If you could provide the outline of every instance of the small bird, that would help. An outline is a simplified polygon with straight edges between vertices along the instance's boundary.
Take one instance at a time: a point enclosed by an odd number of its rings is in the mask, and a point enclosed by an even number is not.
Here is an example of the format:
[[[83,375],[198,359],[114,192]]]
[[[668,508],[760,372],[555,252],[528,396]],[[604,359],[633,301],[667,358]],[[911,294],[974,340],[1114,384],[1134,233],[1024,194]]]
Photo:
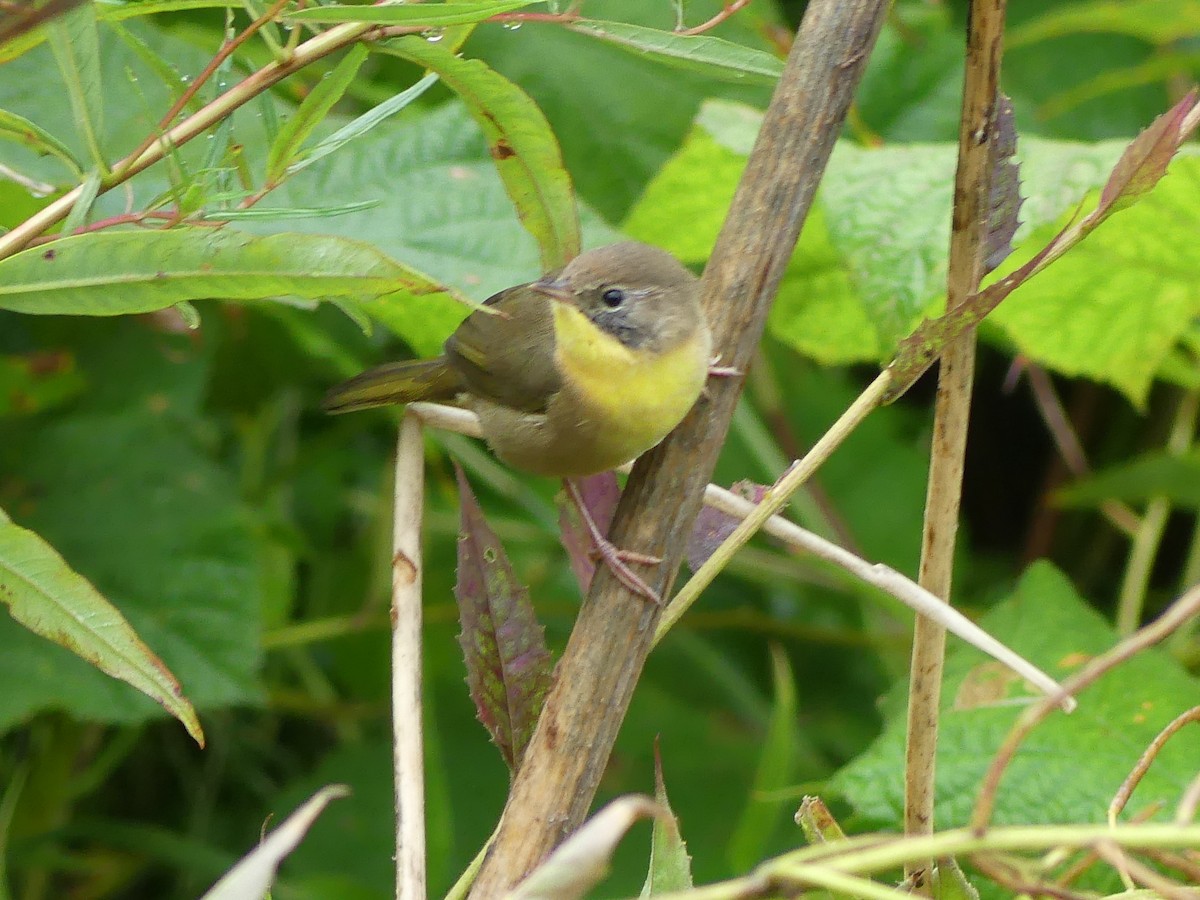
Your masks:
[[[578,492],[568,479],[613,469],[655,446],[682,420],[700,395],[709,372],[713,343],[699,300],[699,280],[666,251],[640,243],[624,242],[582,253],[564,267],[533,282],[504,290],[485,301],[486,310],[470,314],[444,344],[444,354],[434,359],[383,364],[329,390],[323,408],[332,413],[420,401],[454,402],[474,410],[488,445],[504,461],[532,473],[566,478],[569,492],[579,505]],[[627,586],[657,602],[658,596],[626,567],[580,504],[580,510],[604,558]]]

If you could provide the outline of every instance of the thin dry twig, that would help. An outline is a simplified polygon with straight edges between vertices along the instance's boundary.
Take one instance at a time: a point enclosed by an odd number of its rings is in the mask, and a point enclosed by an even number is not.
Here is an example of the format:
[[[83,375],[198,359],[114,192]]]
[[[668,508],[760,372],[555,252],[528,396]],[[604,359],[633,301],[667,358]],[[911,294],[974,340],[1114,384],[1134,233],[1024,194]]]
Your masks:
[[[1200,773],[1198,773],[1185,790],[1177,809],[1175,820],[1177,824],[1189,823],[1196,817],[1197,811],[1200,806]]]
[[[1118,844],[1108,840],[1096,841],[1095,849],[1099,856],[1115,868],[1127,880],[1127,886],[1131,891],[1136,887],[1135,882],[1151,889],[1166,900],[1196,900],[1197,892],[1187,889],[1126,853]]]
[[[1157,757],[1162,748],[1171,737],[1187,724],[1200,722],[1200,705],[1184,712],[1162,729],[1143,753],[1129,774],[1120,786],[1109,806],[1107,812],[1109,824],[1115,824],[1118,816],[1124,808],[1132,794]]]
[[[393,745],[397,820],[396,833],[396,897],[400,900],[424,900],[426,895],[422,691],[422,572],[421,531],[424,503],[424,446],[421,423],[415,416],[405,415],[400,424],[395,469],[392,580],[392,677]]]
[[[947,310],[964,304],[977,289],[983,276],[992,174],[995,162],[1005,0],[973,0],[968,20],[967,53],[947,281]],[[940,362],[918,583],[949,603],[975,360],[975,334],[971,329],[946,346]],[[945,628],[926,617],[918,617],[914,630],[907,725],[904,828],[908,835],[930,834],[934,826],[934,778],[945,642]],[[932,860],[906,864],[905,877],[922,893],[927,893]]]
[[[703,278],[703,303],[716,344],[727,363],[743,372],[761,337],[765,319],[865,63],[889,7],[885,0],[812,0]],[[494,845],[471,894],[475,897],[499,897],[585,819],[651,644],[659,609],[634,596],[603,568],[598,571],[563,656],[523,764],[517,773]],[[684,552],[688,535],[734,409],[742,379],[718,379],[676,431],[636,463],[608,537],[619,547],[661,557],[664,563],[647,572],[646,582],[666,597]]]
[[[1081,669],[1063,683],[1064,690],[1072,694],[1077,694],[1115,667],[1142,650],[1159,642],[1200,612],[1200,584],[1181,595],[1156,621],[1148,624],[1104,653],[1092,659]],[[971,821],[971,828],[981,834],[990,823],[999,784],[1007,767],[1023,740],[1054,709],[1054,698],[1046,698],[1023,711],[998,750],[984,779]]]

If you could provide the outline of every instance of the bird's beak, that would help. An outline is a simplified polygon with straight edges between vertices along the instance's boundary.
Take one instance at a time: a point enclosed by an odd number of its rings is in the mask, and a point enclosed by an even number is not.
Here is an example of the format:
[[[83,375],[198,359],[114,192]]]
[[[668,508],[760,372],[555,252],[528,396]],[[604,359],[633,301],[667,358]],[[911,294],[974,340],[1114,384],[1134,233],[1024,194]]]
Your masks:
[[[563,279],[542,279],[531,283],[530,288],[554,300],[561,302],[572,302],[574,297],[567,284]]]

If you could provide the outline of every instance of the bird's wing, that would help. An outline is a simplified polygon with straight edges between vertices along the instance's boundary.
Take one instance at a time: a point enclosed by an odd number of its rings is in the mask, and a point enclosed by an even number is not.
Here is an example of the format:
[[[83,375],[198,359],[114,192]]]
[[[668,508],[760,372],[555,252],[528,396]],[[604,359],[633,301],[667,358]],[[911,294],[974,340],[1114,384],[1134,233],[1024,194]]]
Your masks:
[[[521,285],[501,292],[488,299],[485,304],[494,312],[475,312],[463,322],[445,344],[446,355],[451,364],[461,375],[470,393],[512,408],[529,412],[543,412],[553,395],[561,389],[561,380],[555,364],[555,344],[551,300],[544,295]]]

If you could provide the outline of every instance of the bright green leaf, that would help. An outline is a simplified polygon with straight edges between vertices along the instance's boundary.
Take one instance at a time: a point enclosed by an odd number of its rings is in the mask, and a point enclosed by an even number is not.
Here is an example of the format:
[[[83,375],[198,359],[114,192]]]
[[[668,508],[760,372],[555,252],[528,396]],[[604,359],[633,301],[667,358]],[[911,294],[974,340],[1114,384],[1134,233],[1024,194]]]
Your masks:
[[[123,680],[154,699],[181,722],[200,745],[205,739],[194,709],[183,695],[178,682],[158,657],[142,641],[123,616],[85,578],[73,571],[53,548],[33,532],[17,525],[0,509],[0,598],[15,619],[30,630],[68,649],[111,676]]]
[[[583,19],[572,22],[569,27],[573,30],[611,43],[624,49],[680,68],[695,69],[720,78],[735,80],[751,79],[771,84],[777,81],[783,70],[783,61],[768,53],[708,35],[687,35],[626,23]]]

